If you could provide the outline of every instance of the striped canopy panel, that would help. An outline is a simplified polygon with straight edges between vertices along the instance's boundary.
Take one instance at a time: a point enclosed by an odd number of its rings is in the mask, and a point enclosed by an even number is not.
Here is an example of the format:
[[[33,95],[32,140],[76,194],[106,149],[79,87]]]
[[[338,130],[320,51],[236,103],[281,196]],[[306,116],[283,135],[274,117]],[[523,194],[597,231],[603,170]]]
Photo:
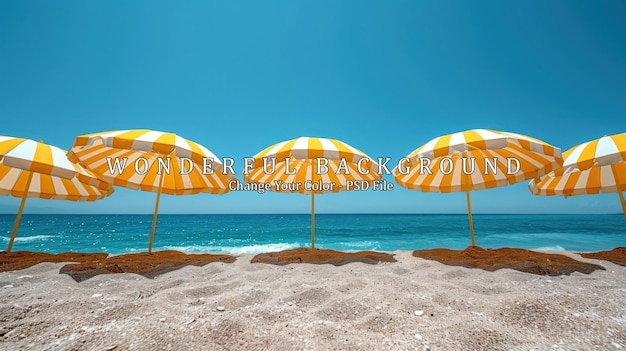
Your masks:
[[[610,136],[607,136],[575,146],[564,153],[564,160],[563,167],[540,178],[532,180],[529,184],[530,191],[536,195],[561,195],[565,196],[618,192],[618,186],[623,192],[626,188],[626,132]]]
[[[137,190],[157,192],[162,173],[163,179],[162,193],[173,195],[193,194],[200,193],[222,194],[229,191],[228,182],[235,179],[231,172],[223,173],[223,164],[211,151],[199,144],[172,133],[148,130],[119,130],[78,136],[68,156],[72,161],[78,161],[107,181],[115,185]],[[115,160],[122,162],[126,158],[126,168],[121,172],[115,167],[111,173],[110,163],[114,164]],[[169,173],[166,172],[166,165],[170,166]],[[192,161],[182,161],[183,157]]]
[[[93,201],[104,198],[113,192],[111,185],[97,178],[94,174],[75,163],[69,161],[64,150],[57,147],[28,139],[0,136],[0,194],[21,197],[27,192],[27,197],[35,197],[47,199],[55,199],[77,201]],[[32,175],[30,186],[26,189],[28,178]]]
[[[543,175],[561,166],[562,161],[560,149],[535,138],[519,134],[482,129],[475,129],[434,138],[407,156],[410,161],[393,169],[394,178],[398,184],[409,189],[427,192],[454,192],[487,189],[516,183]],[[508,157],[519,162],[519,171],[513,174],[508,174],[507,161]],[[510,161],[512,165],[511,171],[515,171],[515,161]],[[420,165],[429,165],[426,169]],[[494,172],[491,167],[496,167]]]
[[[371,158],[361,151],[341,141],[333,139],[309,137],[300,137],[295,139],[280,142],[265,149],[254,156],[253,168],[248,174],[244,174],[245,181],[251,183],[267,183],[272,184],[271,191],[290,192],[295,192],[303,194],[337,192],[347,190],[346,181],[364,181],[370,184],[375,180],[381,179],[381,175],[377,174],[377,166]],[[337,184],[331,189],[306,189],[304,185],[306,181]],[[286,189],[276,189],[274,181],[281,181],[288,184],[303,184],[297,190],[292,188]],[[318,170],[317,161],[318,157],[327,159],[328,172],[324,175],[322,168]],[[361,164],[361,173],[357,167],[360,159],[365,159]],[[272,173],[272,160],[275,160],[276,168]],[[263,166],[265,161],[268,166],[266,171]]]

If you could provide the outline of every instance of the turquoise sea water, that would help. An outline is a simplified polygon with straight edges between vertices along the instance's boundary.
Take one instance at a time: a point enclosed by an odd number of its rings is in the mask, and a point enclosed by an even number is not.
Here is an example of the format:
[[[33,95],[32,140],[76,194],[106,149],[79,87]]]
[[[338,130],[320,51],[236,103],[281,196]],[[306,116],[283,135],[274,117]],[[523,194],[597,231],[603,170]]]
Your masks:
[[[234,254],[268,252],[300,247],[311,247],[311,217],[303,214],[269,215],[243,215],[159,215],[153,250],[173,249],[188,252],[220,252]],[[348,251],[373,250],[392,251],[442,247],[461,249],[471,245],[467,215],[399,214],[318,214],[316,218],[316,247]],[[598,251],[626,245],[626,219],[621,215],[474,215],[476,245],[489,248],[506,247],[577,251]],[[147,251],[152,215],[24,215],[12,251],[26,250],[56,253],[69,251],[121,253]],[[15,219],[15,215],[0,215],[0,248],[5,251]]]

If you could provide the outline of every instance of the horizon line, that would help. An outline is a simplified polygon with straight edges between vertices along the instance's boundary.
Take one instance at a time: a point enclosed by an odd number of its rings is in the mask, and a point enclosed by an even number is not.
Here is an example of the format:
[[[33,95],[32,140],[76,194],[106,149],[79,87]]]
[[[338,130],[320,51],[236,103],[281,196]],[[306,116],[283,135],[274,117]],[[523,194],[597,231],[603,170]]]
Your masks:
[[[467,217],[468,213],[430,213],[388,212],[390,213],[382,212],[361,213],[353,212],[330,213],[324,212],[317,213],[316,211],[315,215],[397,215],[463,215]],[[189,215],[311,215],[311,213],[302,212],[304,213],[160,213],[157,215],[178,215],[182,216]],[[472,213],[472,215],[554,215],[624,215],[620,212],[613,213]],[[153,215],[153,213],[25,213],[22,215],[119,215],[123,216],[130,215],[136,216],[137,215]],[[15,213],[0,213],[0,215],[8,215],[15,216]]]

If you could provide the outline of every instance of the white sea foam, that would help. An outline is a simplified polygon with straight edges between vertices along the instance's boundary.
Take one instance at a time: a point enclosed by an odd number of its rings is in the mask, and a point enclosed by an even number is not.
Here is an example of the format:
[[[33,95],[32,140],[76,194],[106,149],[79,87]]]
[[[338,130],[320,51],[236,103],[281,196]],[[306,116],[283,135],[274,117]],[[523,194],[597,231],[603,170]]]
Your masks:
[[[564,248],[559,245],[555,245],[557,246],[548,246],[536,248],[533,250],[540,251],[566,251]]]
[[[221,253],[234,255],[249,254],[254,254],[287,250],[302,247],[299,243],[273,243],[269,244],[251,245],[238,247],[236,246],[210,246],[200,245],[178,246],[167,246],[161,247],[157,250],[175,250],[185,252]]]
[[[53,238],[57,236],[51,235],[36,235],[34,236],[30,236],[24,237],[16,236],[14,240],[14,242],[31,242],[43,240],[48,240],[49,238]],[[10,241],[10,237],[0,236],[1,239],[7,242]]]
[[[337,244],[341,247],[359,249],[375,249],[379,247],[379,243],[376,241],[356,241],[354,242],[341,242]]]

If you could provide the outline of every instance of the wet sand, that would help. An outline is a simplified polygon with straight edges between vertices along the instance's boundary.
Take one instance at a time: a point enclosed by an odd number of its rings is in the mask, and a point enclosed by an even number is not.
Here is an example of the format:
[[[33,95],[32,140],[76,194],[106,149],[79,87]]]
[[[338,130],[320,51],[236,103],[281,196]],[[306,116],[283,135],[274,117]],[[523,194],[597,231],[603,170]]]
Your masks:
[[[279,252],[258,254],[252,258],[251,263],[262,263],[284,265],[294,263],[329,264],[338,266],[350,263],[358,262],[370,264],[375,264],[383,262],[396,262],[392,254],[383,252],[365,251],[351,253],[325,249],[315,249],[299,248],[297,249],[287,250]]]
[[[561,254],[549,253],[513,248],[485,249],[478,247],[469,247],[464,250],[436,249],[414,251],[413,256],[440,262],[447,265],[481,269],[492,272],[497,270],[506,268],[533,274],[553,276],[568,275],[574,272],[579,272],[588,274],[596,270],[605,270],[601,265],[583,262]]]
[[[587,253],[581,253],[580,255],[585,258],[595,259],[608,261],[622,266],[626,266],[626,247],[619,247],[614,249],[606,251],[595,252]]]

